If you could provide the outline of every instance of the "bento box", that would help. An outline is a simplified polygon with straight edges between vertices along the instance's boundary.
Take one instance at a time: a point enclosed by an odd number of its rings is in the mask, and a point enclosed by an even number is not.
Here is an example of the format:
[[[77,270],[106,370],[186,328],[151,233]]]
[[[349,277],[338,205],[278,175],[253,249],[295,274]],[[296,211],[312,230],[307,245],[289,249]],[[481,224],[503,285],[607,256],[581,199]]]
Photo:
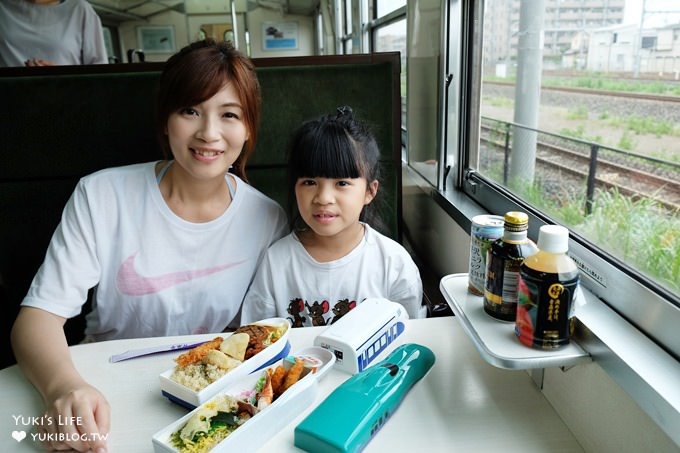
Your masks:
[[[291,322],[284,318],[269,318],[239,328],[235,332],[218,335],[214,339],[181,354],[175,358],[176,365],[160,374],[160,386],[162,395],[174,402],[187,408],[192,409],[207,401],[229,384],[287,356],[290,350],[288,340]]]
[[[231,382],[210,399],[183,417],[154,434],[152,440],[154,453],[214,452],[255,451],[286,426],[294,418],[314,402],[318,392],[318,382],[332,367],[336,357],[329,350],[313,346],[298,351],[267,368]]]

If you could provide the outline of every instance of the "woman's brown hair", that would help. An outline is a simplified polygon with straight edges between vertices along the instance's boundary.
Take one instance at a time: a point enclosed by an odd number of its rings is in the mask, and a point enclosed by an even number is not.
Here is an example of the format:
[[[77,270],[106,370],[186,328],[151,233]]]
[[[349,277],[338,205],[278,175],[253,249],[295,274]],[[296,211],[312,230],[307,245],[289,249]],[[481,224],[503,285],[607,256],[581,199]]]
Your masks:
[[[204,39],[190,44],[168,59],[161,75],[159,89],[157,97],[156,132],[164,154],[168,158],[172,156],[167,135],[167,123],[170,115],[184,108],[197,105],[209,99],[228,83],[233,84],[239,98],[243,112],[243,121],[250,135],[239,157],[234,163],[232,171],[246,181],[245,168],[248,159],[254,150],[258,131],[261,107],[261,91],[252,61],[236,49],[229,41],[217,42],[212,39]]]

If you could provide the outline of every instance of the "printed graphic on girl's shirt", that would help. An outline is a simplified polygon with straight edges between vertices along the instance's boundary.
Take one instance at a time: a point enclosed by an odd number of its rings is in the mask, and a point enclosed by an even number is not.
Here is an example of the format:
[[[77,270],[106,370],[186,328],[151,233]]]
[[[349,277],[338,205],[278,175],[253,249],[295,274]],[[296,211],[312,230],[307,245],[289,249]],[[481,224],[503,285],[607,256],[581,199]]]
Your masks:
[[[357,302],[348,298],[340,300],[331,309],[328,300],[318,301],[314,301],[311,305],[301,298],[295,298],[290,301],[286,312],[292,316],[287,318],[291,322],[293,327],[304,327],[307,321],[307,316],[310,318],[312,326],[323,326],[330,325],[336,322],[344,315],[357,306]],[[329,319],[325,316],[332,311],[333,317]]]
[[[304,327],[304,323],[306,322],[306,317],[299,315],[302,313],[304,313],[305,303],[302,298],[296,298],[291,300],[289,305],[287,309],[287,313],[293,317],[286,318],[292,322],[292,327]]]
[[[310,314],[313,326],[326,326],[327,322],[324,316],[329,310],[329,304],[327,300],[320,303],[316,300],[311,306],[306,302],[305,304]]]

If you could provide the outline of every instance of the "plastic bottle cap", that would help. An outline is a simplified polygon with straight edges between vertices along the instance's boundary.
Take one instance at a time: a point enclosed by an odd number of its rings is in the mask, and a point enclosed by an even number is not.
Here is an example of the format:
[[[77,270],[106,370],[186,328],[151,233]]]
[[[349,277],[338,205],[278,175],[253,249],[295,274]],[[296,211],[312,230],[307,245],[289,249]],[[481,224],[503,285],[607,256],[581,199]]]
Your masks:
[[[551,253],[566,253],[568,249],[569,232],[567,228],[559,225],[545,225],[540,227],[537,246],[540,250]]]
[[[527,230],[528,226],[528,216],[526,213],[517,211],[509,211],[504,216],[504,226],[506,230],[513,231],[523,231]]]

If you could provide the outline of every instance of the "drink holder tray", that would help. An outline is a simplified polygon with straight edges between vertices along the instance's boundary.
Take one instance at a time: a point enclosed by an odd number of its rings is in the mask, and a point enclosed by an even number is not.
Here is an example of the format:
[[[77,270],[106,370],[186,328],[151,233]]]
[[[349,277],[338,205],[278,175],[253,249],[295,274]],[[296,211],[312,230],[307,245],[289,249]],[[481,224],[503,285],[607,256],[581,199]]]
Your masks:
[[[516,337],[514,330],[515,323],[499,321],[487,314],[483,308],[483,298],[468,292],[468,273],[445,275],[440,282],[440,290],[465,332],[471,339],[481,356],[490,364],[497,367],[507,369],[531,369],[555,367],[570,367],[574,365],[592,361],[592,357],[573,340],[567,345],[559,349],[547,351],[530,348],[520,343]],[[576,297],[585,297],[582,291]]]

